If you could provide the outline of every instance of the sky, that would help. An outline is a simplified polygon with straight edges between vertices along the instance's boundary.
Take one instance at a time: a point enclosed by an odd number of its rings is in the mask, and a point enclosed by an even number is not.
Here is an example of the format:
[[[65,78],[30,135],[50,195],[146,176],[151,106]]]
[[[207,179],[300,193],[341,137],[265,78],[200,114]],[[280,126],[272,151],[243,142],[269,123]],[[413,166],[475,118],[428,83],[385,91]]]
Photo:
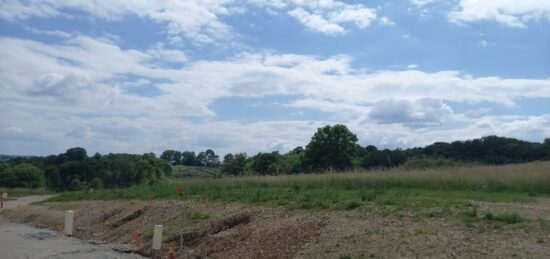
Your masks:
[[[307,144],[316,129],[325,125],[344,124],[358,136],[360,145],[373,145],[384,148],[403,148],[495,135],[540,142],[550,135],[550,0],[403,0],[399,1],[287,0],[89,0],[0,0],[0,153],[18,155],[43,155],[60,153],[71,147],[85,147],[89,153],[159,153],[167,149],[199,151],[211,148],[218,153],[287,151]]]

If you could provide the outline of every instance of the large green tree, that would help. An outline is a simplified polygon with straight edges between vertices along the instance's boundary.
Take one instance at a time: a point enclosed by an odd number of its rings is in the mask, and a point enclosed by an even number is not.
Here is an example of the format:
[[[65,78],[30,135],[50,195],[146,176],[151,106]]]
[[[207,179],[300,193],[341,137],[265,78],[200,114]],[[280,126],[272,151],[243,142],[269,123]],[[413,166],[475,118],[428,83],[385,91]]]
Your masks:
[[[307,168],[314,171],[334,169],[332,170],[342,170],[351,168],[357,151],[357,143],[358,139],[356,135],[349,131],[349,129],[344,125],[338,124],[333,126],[328,125],[317,130],[310,142],[306,147],[304,161]]]

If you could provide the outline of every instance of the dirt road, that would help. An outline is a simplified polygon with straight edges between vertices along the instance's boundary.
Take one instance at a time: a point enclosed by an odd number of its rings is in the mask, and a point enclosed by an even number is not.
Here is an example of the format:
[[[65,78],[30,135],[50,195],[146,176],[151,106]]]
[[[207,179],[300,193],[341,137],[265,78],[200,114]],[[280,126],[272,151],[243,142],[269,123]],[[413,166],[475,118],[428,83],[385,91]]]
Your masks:
[[[79,258],[85,259],[92,258],[144,258],[140,256],[131,254],[124,254],[113,251],[110,245],[99,245],[88,243],[78,239],[64,236],[58,232],[46,229],[40,229],[22,224],[12,223],[2,218],[2,212],[14,208],[23,207],[33,202],[44,200],[50,196],[30,196],[7,201],[5,205],[4,209],[0,210],[0,258],[7,258],[38,259],[46,258],[50,259]]]

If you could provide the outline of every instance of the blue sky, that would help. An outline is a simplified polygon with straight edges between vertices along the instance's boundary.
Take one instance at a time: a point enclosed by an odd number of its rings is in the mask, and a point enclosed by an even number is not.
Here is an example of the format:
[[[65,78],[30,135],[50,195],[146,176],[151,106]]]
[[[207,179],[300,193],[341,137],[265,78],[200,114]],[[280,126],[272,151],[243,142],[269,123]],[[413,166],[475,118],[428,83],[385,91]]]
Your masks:
[[[287,151],[298,145],[305,146],[316,129],[327,124],[343,123],[359,136],[360,144],[391,148],[421,146],[437,141],[463,140],[494,134],[539,142],[550,135],[550,2],[531,0],[484,1],[464,0],[356,1],[319,0],[266,0],[106,1],[0,0],[0,153],[42,155],[62,152],[72,146],[84,146],[90,153],[126,152],[139,153],[169,149],[200,151],[211,147],[220,154],[231,152]]]

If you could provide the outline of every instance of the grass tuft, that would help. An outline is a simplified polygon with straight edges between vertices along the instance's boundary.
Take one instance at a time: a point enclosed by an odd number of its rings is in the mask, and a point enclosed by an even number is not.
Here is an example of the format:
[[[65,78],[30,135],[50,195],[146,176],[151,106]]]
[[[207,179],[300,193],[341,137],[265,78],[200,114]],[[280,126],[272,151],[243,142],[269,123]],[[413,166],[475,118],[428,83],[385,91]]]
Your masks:
[[[494,214],[489,212],[482,218],[485,220],[490,221],[494,221],[503,222],[509,224],[513,224],[525,221],[526,220],[517,213],[508,213]]]

